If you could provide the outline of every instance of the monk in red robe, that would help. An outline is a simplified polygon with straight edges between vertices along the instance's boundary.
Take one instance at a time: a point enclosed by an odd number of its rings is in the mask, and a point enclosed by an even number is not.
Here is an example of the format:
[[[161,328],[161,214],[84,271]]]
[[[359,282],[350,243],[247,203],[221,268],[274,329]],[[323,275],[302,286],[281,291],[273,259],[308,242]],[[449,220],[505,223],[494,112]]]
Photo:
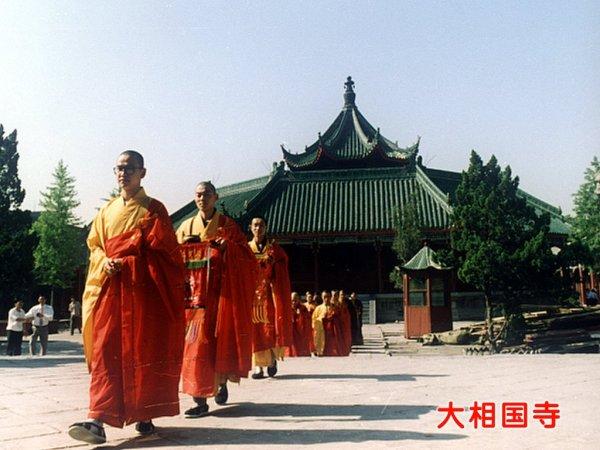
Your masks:
[[[341,320],[341,324],[343,340],[343,345],[342,354],[347,357],[350,354],[352,345],[351,315],[348,307],[348,303],[344,291],[340,290],[339,292],[338,303],[341,314],[340,318]]]
[[[179,415],[178,388],[183,346],[184,320],[184,273],[182,261],[172,224],[165,207],[158,201],[147,196],[140,184],[146,173],[142,155],[134,151],[125,151],[118,157],[115,172],[121,193],[102,207],[93,222],[87,241],[90,252],[89,268],[83,298],[83,339],[85,356],[91,374],[89,420],[73,424],[69,429],[69,436],[93,444],[105,443],[106,439],[103,423],[119,428],[137,422],[136,429],[141,435],[154,432],[153,417]]]
[[[194,199],[199,213],[181,224],[176,233],[187,269],[188,280],[186,298],[186,328],[183,363],[181,375],[183,392],[192,396],[197,405],[184,412],[188,418],[202,417],[208,413],[207,397],[214,397],[217,404],[225,404],[228,398],[227,381],[238,382],[241,377],[247,377],[252,367],[252,305],[257,274],[256,260],[247,245],[245,236],[234,220],[216,211],[215,206],[219,196],[211,182],[200,182],[196,188]]]
[[[292,303],[292,320],[293,342],[286,353],[290,357],[311,356],[312,331],[311,318],[311,314],[306,307],[301,301],[300,295],[296,292],[293,292],[291,297]]]
[[[258,262],[259,274],[254,297],[252,317],[253,323],[253,363],[255,370],[252,375],[253,379],[264,379],[263,367],[267,367],[267,373],[269,377],[274,377],[277,372],[277,361],[282,360],[287,347],[292,346],[292,313],[289,303],[291,292],[288,268],[288,259],[283,249],[276,242],[267,239],[267,224],[265,219],[261,217],[253,217],[249,227],[253,237],[248,244]]]

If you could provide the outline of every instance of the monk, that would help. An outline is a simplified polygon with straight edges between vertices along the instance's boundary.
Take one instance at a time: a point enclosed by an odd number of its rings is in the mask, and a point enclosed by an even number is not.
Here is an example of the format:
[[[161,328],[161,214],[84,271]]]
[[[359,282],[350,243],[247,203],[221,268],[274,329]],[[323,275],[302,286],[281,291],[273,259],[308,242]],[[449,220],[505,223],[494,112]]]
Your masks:
[[[292,345],[288,348],[287,355],[292,357],[307,356],[311,356],[312,331],[311,318],[311,314],[306,307],[301,301],[300,295],[296,292],[293,292],[291,296],[292,304],[292,319],[293,341]]]
[[[342,352],[343,356],[348,356],[351,351],[352,343],[351,321],[352,319],[350,310],[348,306],[348,302],[344,291],[340,289],[339,293],[338,302],[340,313],[340,319],[343,339],[343,343]]]
[[[216,211],[215,206],[218,199],[217,191],[210,181],[198,183],[195,192],[195,201],[199,213],[181,224],[176,233],[187,269],[188,282],[186,296],[186,328],[183,363],[181,374],[183,392],[192,396],[197,405],[184,412],[188,418],[202,417],[208,413],[207,397],[215,397],[216,404],[225,404],[228,399],[227,381],[239,382],[241,377],[247,377],[252,367],[252,305],[257,274],[256,260],[247,245],[246,237],[234,220]]]
[[[147,196],[140,183],[146,174],[143,156],[135,151],[129,150],[120,154],[114,169],[120,189],[120,195],[112,199],[100,209],[93,222],[87,240],[90,252],[89,267],[83,298],[83,337],[84,351],[91,377],[88,420],[70,425],[69,436],[95,445],[107,441],[103,424],[121,428],[125,425],[136,423],[136,429],[141,435],[154,432],[153,417],[179,415],[178,385],[182,358],[184,330],[184,270],[177,242],[168,213],[160,202]]]
[[[355,345],[363,345],[362,324],[362,313],[363,309],[362,302],[358,298],[355,292],[352,292],[349,298],[348,304],[351,305],[350,312],[354,311],[354,315],[351,314],[351,322],[352,344]]]
[[[327,319],[327,315],[332,312],[331,301],[331,293],[328,291],[323,291],[321,295],[322,303],[315,308],[312,315],[312,320],[313,336],[315,348],[315,354],[318,356],[325,356],[325,351],[327,336],[326,334],[324,321]],[[333,338],[329,335],[329,339]]]
[[[253,364],[255,368],[252,379],[264,379],[263,367],[266,367],[268,376],[273,378],[277,372],[277,360],[283,360],[286,348],[292,345],[292,312],[289,306],[291,292],[288,268],[288,259],[283,249],[276,242],[267,239],[267,224],[265,219],[261,217],[253,217],[249,227],[253,237],[248,244],[258,262],[259,270],[259,275],[254,298],[252,318],[253,322]]]

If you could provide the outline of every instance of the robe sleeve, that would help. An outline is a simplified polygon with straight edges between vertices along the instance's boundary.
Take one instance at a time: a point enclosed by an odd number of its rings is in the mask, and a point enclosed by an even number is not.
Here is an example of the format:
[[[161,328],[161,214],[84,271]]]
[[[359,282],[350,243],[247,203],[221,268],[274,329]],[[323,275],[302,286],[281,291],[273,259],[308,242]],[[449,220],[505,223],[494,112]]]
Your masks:
[[[275,315],[276,345],[280,347],[291,346],[293,343],[292,320],[292,308],[290,307],[291,295],[291,289],[288,268],[288,260],[287,256],[281,247],[274,243],[274,256],[275,260],[274,265],[274,274],[272,288],[274,297]]]
[[[102,208],[92,223],[90,231],[87,240],[87,245],[90,251],[89,264],[85,287],[82,300],[82,328],[84,352],[89,368],[91,354],[93,330],[92,326],[93,320],[93,311],[100,295],[103,285],[107,278],[107,276],[103,269],[105,262],[107,259],[104,247],[103,225]]]

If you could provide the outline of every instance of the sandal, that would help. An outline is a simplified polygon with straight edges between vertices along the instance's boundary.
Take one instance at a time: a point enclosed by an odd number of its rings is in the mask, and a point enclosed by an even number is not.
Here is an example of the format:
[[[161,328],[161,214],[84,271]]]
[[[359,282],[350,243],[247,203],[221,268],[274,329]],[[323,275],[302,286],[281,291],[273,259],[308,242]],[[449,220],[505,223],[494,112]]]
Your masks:
[[[106,442],[106,435],[103,427],[93,422],[79,422],[71,425],[68,431],[69,436],[74,439],[86,442],[92,444],[102,444]]]

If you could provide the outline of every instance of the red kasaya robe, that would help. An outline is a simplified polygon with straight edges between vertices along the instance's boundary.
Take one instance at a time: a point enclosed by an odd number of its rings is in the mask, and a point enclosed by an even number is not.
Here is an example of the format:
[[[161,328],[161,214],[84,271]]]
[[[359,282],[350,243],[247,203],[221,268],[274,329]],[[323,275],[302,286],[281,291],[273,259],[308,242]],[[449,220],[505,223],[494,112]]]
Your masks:
[[[273,242],[267,243],[261,252],[254,241],[249,241],[249,245],[258,262],[259,274],[253,302],[253,352],[255,353],[273,349],[276,358],[282,358],[284,351],[284,347],[289,347],[293,344],[292,325],[292,312],[290,308],[291,290],[288,269],[288,259],[283,249],[277,244]]]
[[[184,273],[181,257],[168,213],[161,203],[152,199],[148,205],[148,211],[135,227],[105,240],[102,249],[107,258],[123,258],[122,270],[109,278],[105,277],[98,297],[92,300],[86,322],[86,354],[91,373],[89,417],[117,427],[162,416],[179,415],[178,387],[183,347],[184,317],[183,299]],[[90,234],[99,232],[95,229]],[[97,268],[99,261],[94,263]]]
[[[305,306],[300,303],[292,311],[293,344],[288,348],[287,355],[291,357],[310,356],[311,354],[311,346],[314,346],[312,337],[313,331],[312,332],[311,314]]]
[[[351,320],[350,313],[346,304],[342,302],[339,307],[341,313],[340,320],[341,328],[343,339],[343,343],[342,354],[347,357],[350,354],[352,345]]]
[[[216,395],[218,385],[228,380],[238,382],[241,377],[247,377],[252,365],[252,325],[251,321],[252,303],[257,272],[256,261],[246,243],[245,237],[235,222],[227,216],[216,213],[213,217],[215,227],[211,224],[200,236],[203,242],[185,243],[180,246],[187,269],[188,285],[186,300],[186,329],[182,373],[182,391],[194,397],[208,397]],[[215,243],[216,238],[222,238],[225,244],[222,248]],[[188,225],[185,221],[180,228],[184,237]]]
[[[343,342],[343,338],[340,323],[340,311],[334,306],[327,307],[327,312],[323,320],[323,326],[325,334],[325,345],[323,353],[323,356],[343,356],[342,350]]]

